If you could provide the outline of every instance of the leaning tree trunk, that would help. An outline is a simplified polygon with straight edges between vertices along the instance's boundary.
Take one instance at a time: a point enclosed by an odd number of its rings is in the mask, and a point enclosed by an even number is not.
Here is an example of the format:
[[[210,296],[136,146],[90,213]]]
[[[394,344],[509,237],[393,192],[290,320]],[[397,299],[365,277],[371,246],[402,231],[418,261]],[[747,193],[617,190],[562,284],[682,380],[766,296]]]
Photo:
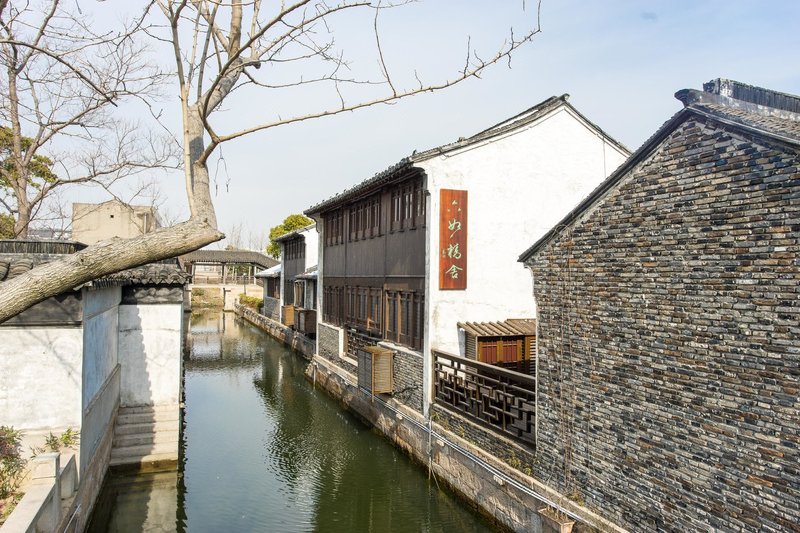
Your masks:
[[[184,135],[188,148],[185,162],[189,170],[185,172],[191,218],[186,222],[129,239],[113,239],[101,242],[79,252],[39,266],[25,274],[0,284],[0,323],[33,305],[50,297],[98,278],[126,269],[188,253],[225,237],[218,229],[210,191],[209,173],[205,161],[200,158],[204,150],[202,121],[196,107],[190,109],[186,117]]]
[[[202,220],[192,218],[186,222],[137,237],[126,239],[117,238],[101,242],[74,254],[67,255],[60,259],[41,265],[26,273],[0,284],[0,323],[12,317],[38,302],[62,292],[67,288],[74,288],[98,278],[129,268],[187,253],[223,238],[223,234]]]

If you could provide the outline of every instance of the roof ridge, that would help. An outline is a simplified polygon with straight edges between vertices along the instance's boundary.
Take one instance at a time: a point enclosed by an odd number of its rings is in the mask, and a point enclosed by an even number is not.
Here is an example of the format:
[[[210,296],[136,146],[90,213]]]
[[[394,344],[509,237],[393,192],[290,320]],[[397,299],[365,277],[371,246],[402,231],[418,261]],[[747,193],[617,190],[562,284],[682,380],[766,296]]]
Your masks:
[[[630,151],[611,137],[593,123],[587,119],[568,103],[569,94],[565,93],[560,96],[552,96],[517,114],[480,131],[467,138],[463,138],[419,152],[416,150],[393,165],[365,180],[306,209],[303,213],[309,216],[334,206],[341,200],[369,190],[374,186],[395,179],[402,179],[402,173],[414,168],[414,164],[447,152],[459,149],[509,132],[533,122],[558,106],[565,105],[577,113],[579,117],[627,152]]]
[[[683,89],[676,92],[674,96],[688,108],[706,108],[709,106],[717,106],[728,109],[741,111],[755,115],[793,121],[800,121],[800,112],[790,110],[779,107],[774,107],[761,103],[756,103],[721,94],[707,92],[694,89]]]
[[[464,138],[413,154],[409,159],[413,162],[423,161],[437,155],[459,149],[509,132],[530,124],[561,105],[569,105],[567,101],[569,96],[566,92],[561,97],[552,96],[536,105],[510,118],[504,120],[469,137]]]
[[[495,129],[500,126],[514,122],[524,116],[532,114],[544,107],[558,100],[561,100],[566,103],[569,98],[569,93],[564,93],[559,97],[554,95],[543,101],[511,117],[497,123],[481,131],[470,137],[472,138]]]

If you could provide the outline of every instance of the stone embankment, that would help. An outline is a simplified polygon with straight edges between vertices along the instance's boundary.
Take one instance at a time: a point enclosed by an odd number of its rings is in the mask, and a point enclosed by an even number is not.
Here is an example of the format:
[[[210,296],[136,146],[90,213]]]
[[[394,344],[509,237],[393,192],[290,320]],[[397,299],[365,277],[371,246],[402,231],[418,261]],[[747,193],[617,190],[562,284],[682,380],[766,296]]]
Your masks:
[[[309,360],[314,353],[315,347],[314,341],[290,328],[279,323],[247,307],[237,303],[235,307],[236,314],[263,330],[276,339],[295,350]]]
[[[623,532],[624,530],[509,465],[514,457],[498,457],[481,449],[455,434],[446,421],[451,418],[427,419],[412,409],[386,395],[374,396],[359,388],[354,374],[315,354],[315,342],[247,307],[237,304],[235,308],[237,314],[297,351],[310,361],[306,371],[307,378],[345,406],[415,460],[428,469],[436,483],[446,484],[467,502],[495,521],[499,526],[513,531],[541,533],[564,531],[544,510],[555,511],[565,525],[574,522],[571,532],[605,531]],[[467,420],[461,420],[461,425],[467,433],[487,433]],[[497,435],[510,450],[517,445]]]

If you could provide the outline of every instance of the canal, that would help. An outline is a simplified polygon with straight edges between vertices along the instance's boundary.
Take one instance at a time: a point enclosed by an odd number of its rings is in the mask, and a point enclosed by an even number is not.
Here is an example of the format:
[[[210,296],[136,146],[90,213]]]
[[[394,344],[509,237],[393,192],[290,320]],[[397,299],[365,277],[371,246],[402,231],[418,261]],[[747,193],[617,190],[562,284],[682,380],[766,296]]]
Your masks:
[[[438,487],[423,468],[419,467],[304,378],[305,360],[260,330],[228,313],[192,313],[185,366],[185,413],[178,470],[132,476],[113,474],[107,479],[88,531],[122,532],[157,531],[377,532],[492,531],[492,526],[448,492]]]

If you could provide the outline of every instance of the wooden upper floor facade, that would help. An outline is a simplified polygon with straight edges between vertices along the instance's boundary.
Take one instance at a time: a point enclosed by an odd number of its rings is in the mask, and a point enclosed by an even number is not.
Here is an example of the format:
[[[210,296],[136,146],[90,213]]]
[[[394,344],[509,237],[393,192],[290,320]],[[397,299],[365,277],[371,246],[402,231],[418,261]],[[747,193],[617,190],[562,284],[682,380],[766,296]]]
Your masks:
[[[321,213],[324,288],[323,299],[323,319],[328,323],[356,330],[373,338],[386,340],[417,349],[422,347],[423,333],[427,194],[424,187],[424,175],[418,168],[412,170],[391,183]]]

